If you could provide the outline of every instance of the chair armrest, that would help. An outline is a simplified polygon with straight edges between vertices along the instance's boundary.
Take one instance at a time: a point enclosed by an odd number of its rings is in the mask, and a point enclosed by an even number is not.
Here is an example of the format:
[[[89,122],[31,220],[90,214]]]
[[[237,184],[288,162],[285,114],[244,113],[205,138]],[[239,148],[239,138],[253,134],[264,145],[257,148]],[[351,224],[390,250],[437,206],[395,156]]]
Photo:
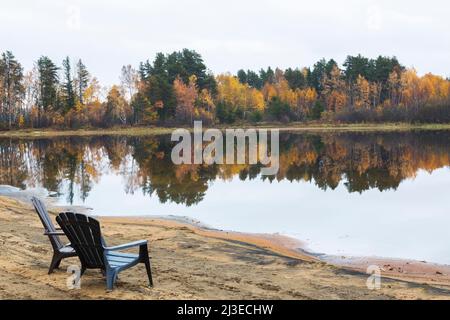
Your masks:
[[[49,232],[51,231],[46,231],[45,230],[44,235],[49,236],[65,236],[65,233],[61,231]]]
[[[141,241],[137,241],[126,244],[121,245],[117,246],[109,247],[104,247],[104,250],[109,251],[115,251],[127,249],[129,248],[143,246],[148,244],[148,241],[146,240],[139,240]]]

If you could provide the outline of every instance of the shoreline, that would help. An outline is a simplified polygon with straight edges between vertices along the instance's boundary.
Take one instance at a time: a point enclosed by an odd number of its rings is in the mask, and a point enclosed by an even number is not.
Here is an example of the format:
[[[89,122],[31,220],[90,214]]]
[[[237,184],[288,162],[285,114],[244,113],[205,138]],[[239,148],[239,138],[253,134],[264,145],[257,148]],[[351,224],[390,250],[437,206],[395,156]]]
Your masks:
[[[236,241],[256,246],[290,258],[300,259],[304,261],[325,263],[336,267],[354,271],[364,274],[369,266],[378,266],[382,273],[382,277],[406,281],[415,281],[428,284],[450,285],[450,265],[411,259],[404,259],[392,257],[362,256],[341,256],[315,252],[308,249],[306,243],[299,239],[279,234],[264,234],[230,231],[222,230],[207,226],[198,221],[194,221],[187,217],[167,216],[138,216],[122,217],[99,216],[98,218],[104,221],[110,222],[115,221],[132,225],[147,222],[151,224],[156,224],[182,227],[186,227],[200,235],[213,238],[231,241]]]
[[[319,262],[365,274],[369,266],[378,266],[382,272],[382,276],[393,279],[408,281],[416,281],[431,284],[450,285],[450,265],[411,259],[406,259],[391,257],[337,255],[333,255],[311,251],[307,246],[306,242],[286,235],[276,234],[262,234],[219,229],[205,224],[192,218],[172,215],[162,216],[96,216],[103,221],[112,222],[114,221],[132,225],[147,222],[167,226],[172,226],[184,228],[188,228],[200,235],[207,237],[231,241],[235,241],[256,246],[290,258],[298,259],[309,262]],[[89,208],[84,211],[88,214]]]
[[[229,230],[223,230],[209,226],[199,221],[186,217],[171,215],[166,216],[98,216],[98,218],[104,221],[118,221],[132,225],[140,221],[143,222],[148,221],[151,223],[181,227],[186,227],[203,236],[231,241],[236,241],[256,246],[290,258],[300,259],[304,261],[325,263],[337,267],[365,274],[369,266],[378,266],[382,272],[382,276],[386,278],[395,279],[403,281],[415,281],[428,284],[450,285],[450,265],[411,259],[404,259],[392,257],[360,256],[343,255],[341,256],[315,252],[308,249],[306,242],[289,236],[278,234],[263,234],[244,232],[240,232]]]
[[[315,123],[292,123],[288,124],[276,123],[261,123],[257,124],[243,123],[241,124],[235,124],[226,126],[222,125],[212,126],[215,128],[224,130],[225,129],[241,128],[246,129],[250,128],[261,129],[277,129],[281,131],[304,132],[348,132],[395,131],[426,130],[450,130],[450,124],[420,124],[398,123],[383,123],[379,124],[375,123],[359,124],[337,124]],[[147,127],[141,126],[130,127],[96,128],[68,129],[23,129],[7,131],[0,131],[0,138],[41,138],[54,137],[77,136],[121,135],[132,136],[161,135],[170,134],[174,130],[178,128],[184,128],[192,131],[192,127],[183,125],[178,127],[159,127],[151,126]],[[205,126],[204,129],[209,128]]]
[[[281,257],[299,260],[304,262],[325,264],[340,269],[365,274],[368,267],[374,265],[379,267],[383,278],[432,285],[450,286],[450,265],[409,259],[363,256],[340,256],[314,252],[308,249],[307,244],[300,239],[278,234],[260,234],[222,230],[209,226],[191,218],[172,215],[164,216],[99,216],[93,215],[101,221],[110,224],[120,224],[124,226],[138,227],[147,226],[156,226],[164,228],[188,230],[202,237],[253,246],[270,252]],[[45,198],[50,212],[56,212],[68,210],[73,210],[90,215],[91,208],[75,206],[60,206],[53,203],[51,197]],[[9,194],[0,194],[0,198],[14,199],[25,205],[33,192],[20,190]]]
[[[192,223],[186,219],[181,219],[177,217],[166,216],[161,216],[153,217],[149,216],[141,217],[137,216],[127,217],[123,216],[119,217],[101,216],[97,216],[98,219],[109,223],[119,223],[129,225],[150,225],[154,224],[165,227],[186,228],[199,235],[205,237],[235,242],[258,247],[263,249],[268,250],[285,257],[303,260],[309,262],[319,262],[320,260],[310,253],[302,249],[305,245],[302,241],[289,237],[277,234],[259,234],[219,230],[214,228],[206,227],[202,224]]]
[[[148,222],[152,224],[167,225],[190,229],[203,236],[220,239],[240,242],[257,246],[269,250],[287,257],[299,259],[307,261],[311,261],[328,263],[335,266],[346,268],[360,272],[365,273],[368,267],[372,265],[380,266],[382,272],[391,277],[395,277],[399,279],[406,274],[419,276],[423,278],[429,277],[435,281],[434,275],[449,276],[448,283],[450,285],[450,265],[435,262],[421,261],[413,259],[390,257],[368,256],[336,255],[326,253],[316,252],[310,249],[304,240],[285,235],[280,234],[241,232],[230,230],[222,230],[186,216],[167,215],[119,216],[97,216],[93,214],[91,215],[103,221],[112,222],[114,221],[134,225],[141,223]],[[60,206],[54,205],[52,209],[69,210],[73,210],[90,215],[91,208],[75,206]]]
[[[149,240],[155,284],[154,288],[145,287],[145,267],[122,273],[115,291],[106,293],[104,280],[98,272],[89,270],[83,278],[81,290],[68,290],[66,284],[66,266],[80,263],[75,257],[63,262],[60,270],[49,276],[47,270],[51,255],[51,245],[43,234],[42,225],[31,206],[22,199],[0,196],[0,243],[2,247],[0,254],[0,298],[11,299],[223,299],[413,299],[450,299],[450,279],[447,273],[431,275],[418,270],[397,275],[392,273],[382,273],[382,286],[380,290],[369,290],[366,285],[367,275],[358,264],[345,266],[322,261],[308,253],[301,251],[301,243],[290,238],[277,235],[256,235],[205,229],[195,224],[166,219],[138,218],[98,217],[107,243],[113,245],[144,239]],[[51,206],[49,212],[53,220],[57,211]]]

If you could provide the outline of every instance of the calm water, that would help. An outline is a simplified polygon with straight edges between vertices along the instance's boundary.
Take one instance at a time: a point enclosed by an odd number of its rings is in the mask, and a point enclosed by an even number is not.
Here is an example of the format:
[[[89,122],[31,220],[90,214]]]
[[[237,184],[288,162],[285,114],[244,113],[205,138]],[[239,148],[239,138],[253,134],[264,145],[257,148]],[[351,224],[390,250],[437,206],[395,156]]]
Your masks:
[[[166,215],[187,216],[219,229],[261,233],[279,233],[295,237],[306,242],[310,250],[330,254],[375,256],[405,258],[450,264],[450,132],[446,131],[429,132],[312,134],[284,133],[280,135],[280,171],[276,177],[260,177],[258,166],[231,165],[201,166],[197,165],[175,166],[170,161],[171,146],[170,137],[80,137],[30,140],[0,139],[0,184],[11,185],[24,189],[41,188],[55,193],[59,204],[84,205],[93,208],[94,215]]]

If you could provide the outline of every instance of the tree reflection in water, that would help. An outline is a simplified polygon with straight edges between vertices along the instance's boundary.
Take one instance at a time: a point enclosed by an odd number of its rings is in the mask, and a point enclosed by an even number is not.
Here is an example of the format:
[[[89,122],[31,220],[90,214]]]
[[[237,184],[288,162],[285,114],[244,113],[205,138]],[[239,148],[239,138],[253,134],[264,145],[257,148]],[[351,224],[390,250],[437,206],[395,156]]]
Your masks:
[[[147,195],[156,195],[163,204],[169,201],[190,206],[202,201],[208,189],[209,183],[217,179],[228,180],[238,176],[240,180],[262,179],[268,182],[287,180],[292,182],[305,181],[312,182],[322,190],[335,189],[340,182],[344,182],[348,192],[362,192],[375,188],[381,190],[395,190],[403,180],[414,177],[420,169],[431,171],[450,165],[450,131],[419,131],[413,132],[363,133],[323,133],[319,134],[281,133],[280,138],[280,170],[276,176],[264,177],[260,175],[261,166],[257,165],[174,165],[170,158],[172,143],[169,136],[151,136],[129,137],[116,136],[66,137],[46,139],[0,139],[0,184],[10,185],[22,188],[43,187],[50,191],[63,192],[63,186],[67,186],[65,193],[68,202],[72,204],[77,187],[82,201],[86,200],[94,185],[108,172],[122,176],[124,193],[131,194],[141,189]]]

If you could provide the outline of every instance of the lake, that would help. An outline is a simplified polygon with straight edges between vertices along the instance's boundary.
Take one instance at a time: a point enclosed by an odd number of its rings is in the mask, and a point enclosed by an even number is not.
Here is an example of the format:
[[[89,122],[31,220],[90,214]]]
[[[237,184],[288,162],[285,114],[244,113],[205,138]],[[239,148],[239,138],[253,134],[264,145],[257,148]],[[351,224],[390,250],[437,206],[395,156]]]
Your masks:
[[[305,241],[309,251],[334,255],[371,256],[414,259],[450,265],[450,131],[409,131],[405,132],[378,132],[308,133],[284,132],[280,134],[280,170],[276,176],[260,176],[260,165],[173,165],[170,158],[172,143],[169,136],[141,136],[137,137],[115,136],[69,137],[38,139],[0,138],[0,184],[13,186],[23,189],[39,189],[50,193],[60,205],[82,205],[93,208],[93,215],[123,216],[154,215],[172,215],[192,218],[216,229],[255,233],[279,233]]]

